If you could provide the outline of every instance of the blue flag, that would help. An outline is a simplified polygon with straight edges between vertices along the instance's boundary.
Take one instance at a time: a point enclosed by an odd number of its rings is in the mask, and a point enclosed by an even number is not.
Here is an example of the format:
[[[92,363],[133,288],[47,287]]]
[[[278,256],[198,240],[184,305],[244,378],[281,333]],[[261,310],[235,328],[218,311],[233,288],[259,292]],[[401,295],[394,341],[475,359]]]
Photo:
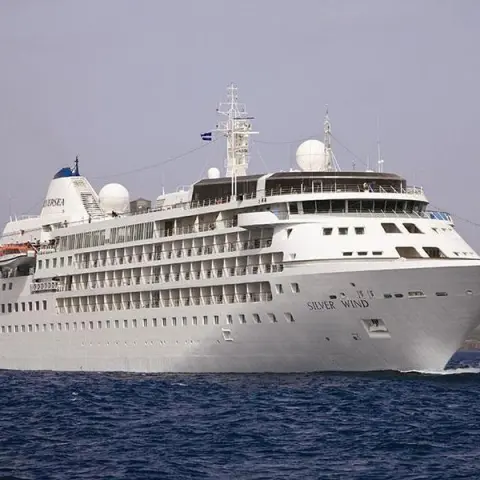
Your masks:
[[[207,133],[202,133],[201,136],[202,140],[207,141],[211,141],[212,139],[212,132],[205,132]]]

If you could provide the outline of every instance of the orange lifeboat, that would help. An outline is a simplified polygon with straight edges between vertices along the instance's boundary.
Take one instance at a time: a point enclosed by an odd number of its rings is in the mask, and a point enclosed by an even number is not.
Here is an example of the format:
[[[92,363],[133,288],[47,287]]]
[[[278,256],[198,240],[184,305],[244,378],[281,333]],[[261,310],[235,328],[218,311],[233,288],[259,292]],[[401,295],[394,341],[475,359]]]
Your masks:
[[[8,267],[12,268],[26,263],[31,263],[35,256],[35,250],[33,246],[29,243],[23,243],[19,244],[10,244],[0,245],[0,267]]]

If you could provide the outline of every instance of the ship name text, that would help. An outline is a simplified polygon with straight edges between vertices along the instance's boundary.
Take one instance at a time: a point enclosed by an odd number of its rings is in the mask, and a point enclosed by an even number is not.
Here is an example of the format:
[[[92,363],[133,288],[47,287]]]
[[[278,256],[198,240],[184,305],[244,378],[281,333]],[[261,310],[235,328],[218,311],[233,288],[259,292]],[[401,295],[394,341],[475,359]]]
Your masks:
[[[330,300],[328,301],[311,301],[306,304],[309,310],[314,311],[319,311],[332,310],[337,309],[337,305],[338,306],[349,309],[365,308],[369,308],[369,301],[362,299],[353,299],[349,300],[340,300],[340,304],[334,302]]]
[[[44,207],[63,207],[65,202],[64,199],[65,198],[48,198],[44,201],[43,206]]]

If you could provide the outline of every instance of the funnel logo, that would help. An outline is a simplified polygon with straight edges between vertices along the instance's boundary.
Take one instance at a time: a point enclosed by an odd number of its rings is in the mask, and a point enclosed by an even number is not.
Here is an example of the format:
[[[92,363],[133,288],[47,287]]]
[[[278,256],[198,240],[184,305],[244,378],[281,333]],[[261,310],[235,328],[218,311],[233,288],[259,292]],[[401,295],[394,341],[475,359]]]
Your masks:
[[[44,207],[63,207],[64,205],[64,198],[52,198],[48,199],[48,198],[44,201],[43,206]]]

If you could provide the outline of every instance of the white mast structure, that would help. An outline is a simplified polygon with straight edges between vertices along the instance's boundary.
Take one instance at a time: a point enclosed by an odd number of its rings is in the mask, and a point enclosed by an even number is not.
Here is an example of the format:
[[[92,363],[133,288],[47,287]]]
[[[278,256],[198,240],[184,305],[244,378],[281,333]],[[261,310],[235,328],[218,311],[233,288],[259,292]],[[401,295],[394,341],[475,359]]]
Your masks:
[[[254,117],[247,116],[246,105],[238,102],[238,88],[232,83],[227,87],[228,95],[228,100],[226,103],[222,102],[217,109],[217,113],[226,117],[226,120],[219,122],[215,131],[221,132],[227,139],[226,177],[232,177],[232,199],[235,200],[237,196],[237,177],[246,175],[248,167],[249,153],[249,136],[259,132],[252,131],[251,121]]]
[[[382,171],[383,173],[383,165],[384,161],[381,155],[381,145],[380,141],[379,124],[379,117],[377,117],[377,172],[381,173]]]
[[[324,147],[325,169],[327,171],[339,171],[341,170],[337,161],[333,153],[331,142],[332,135],[331,134],[331,124],[329,118],[328,111],[328,107],[327,105],[324,120]]]

